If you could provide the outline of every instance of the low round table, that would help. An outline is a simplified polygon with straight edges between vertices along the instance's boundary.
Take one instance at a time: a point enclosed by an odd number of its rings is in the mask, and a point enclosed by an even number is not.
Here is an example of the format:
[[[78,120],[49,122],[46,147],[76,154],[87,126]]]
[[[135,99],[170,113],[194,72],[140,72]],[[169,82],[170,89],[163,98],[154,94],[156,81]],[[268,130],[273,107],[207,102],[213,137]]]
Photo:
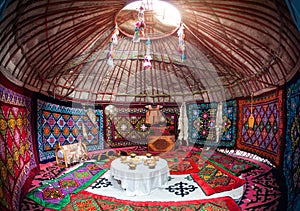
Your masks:
[[[130,196],[139,195],[147,195],[158,188],[163,187],[168,180],[169,173],[169,169],[167,163],[167,161],[161,158],[158,160],[157,164],[154,169],[151,169],[146,165],[142,162],[136,166],[136,170],[129,169],[128,163],[122,163],[119,157],[113,161],[112,160],[110,171],[112,178],[120,181],[120,184],[118,183],[126,192],[126,195]],[[141,158],[143,159],[147,158],[142,156]]]

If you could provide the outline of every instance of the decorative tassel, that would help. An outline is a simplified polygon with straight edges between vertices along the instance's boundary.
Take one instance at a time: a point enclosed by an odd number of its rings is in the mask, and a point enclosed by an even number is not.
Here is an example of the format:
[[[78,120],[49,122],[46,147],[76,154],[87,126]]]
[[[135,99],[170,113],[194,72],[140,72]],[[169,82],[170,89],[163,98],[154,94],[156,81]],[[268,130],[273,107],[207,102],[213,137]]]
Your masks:
[[[140,34],[139,30],[135,30],[135,32],[133,38],[133,42],[140,42]]]
[[[181,55],[181,58],[182,62],[186,59],[185,48],[185,42],[184,38],[185,40],[184,27],[182,23],[180,27],[178,30],[177,34],[179,39],[178,42],[178,50]]]
[[[151,62],[149,62],[153,59],[152,58],[150,55],[150,48],[151,42],[149,38],[148,39],[146,42],[146,54],[144,58],[144,69],[147,69],[152,67]]]
[[[144,13],[145,9],[143,5],[141,5],[139,9],[138,16],[138,20],[143,21],[144,21]]]
[[[140,37],[144,37],[145,35],[145,31],[146,25],[144,21],[144,15],[145,7],[142,5],[141,5],[138,12],[138,20],[135,24],[133,39],[132,41],[135,42],[140,42]]]
[[[251,102],[250,115],[248,119],[248,125],[250,129],[251,127],[251,130],[254,126],[255,119],[253,115],[253,92],[251,95]]]
[[[150,55],[146,55],[144,58],[144,69],[147,69],[152,67],[151,62],[150,62],[152,59]]]
[[[117,26],[116,26],[114,31],[113,32],[110,43],[109,44],[109,50],[110,48],[108,55],[107,65],[113,67],[114,65],[114,56],[115,54],[114,49],[114,45],[117,45],[118,43],[118,39],[119,31]]]

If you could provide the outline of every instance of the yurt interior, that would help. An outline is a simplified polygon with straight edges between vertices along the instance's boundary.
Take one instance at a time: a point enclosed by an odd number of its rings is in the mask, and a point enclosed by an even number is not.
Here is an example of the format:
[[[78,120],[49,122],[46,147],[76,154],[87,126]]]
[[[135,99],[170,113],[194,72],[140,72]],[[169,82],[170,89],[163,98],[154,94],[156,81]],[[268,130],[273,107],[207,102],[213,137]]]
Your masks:
[[[101,210],[108,211],[175,211],[224,210],[237,211],[300,210],[300,0],[84,0],[0,0],[0,211],[9,211]]]

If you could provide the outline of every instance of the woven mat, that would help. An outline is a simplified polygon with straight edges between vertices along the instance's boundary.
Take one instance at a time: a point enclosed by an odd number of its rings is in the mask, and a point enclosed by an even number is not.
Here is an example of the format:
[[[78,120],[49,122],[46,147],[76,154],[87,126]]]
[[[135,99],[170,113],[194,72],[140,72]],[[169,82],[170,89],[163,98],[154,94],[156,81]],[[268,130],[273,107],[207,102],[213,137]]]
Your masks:
[[[84,191],[80,192],[80,193],[73,196],[70,203],[62,209],[63,211],[74,210],[82,210],[113,211],[111,210],[118,211],[134,211],[138,210],[141,211],[145,210],[158,211],[165,211],[184,210],[195,211],[204,210],[233,211],[241,210],[231,197],[222,197],[210,199],[196,200],[180,202],[176,202],[172,201],[168,202],[144,202],[142,201],[136,202],[125,200],[119,200],[114,198],[97,195]]]
[[[230,190],[237,188],[241,186],[245,183],[245,180],[237,177],[233,175],[229,172],[207,160],[201,157],[200,156],[198,162],[199,172],[195,173],[191,173],[192,178],[197,182],[204,192],[208,195]]]
[[[107,169],[103,169],[100,165],[95,162],[87,162],[75,169],[59,177],[48,182],[41,186],[30,191],[26,196],[28,198],[40,204],[45,207],[59,210],[70,202],[70,194],[74,194],[86,188],[91,184],[104,173],[108,170]]]
[[[258,165],[252,162],[239,158],[235,157],[216,151],[210,152],[206,152],[204,151],[200,153],[196,152],[197,155],[199,155],[205,159],[209,160],[212,163],[227,171],[236,176],[238,176],[242,173],[247,172],[253,169],[258,167]]]

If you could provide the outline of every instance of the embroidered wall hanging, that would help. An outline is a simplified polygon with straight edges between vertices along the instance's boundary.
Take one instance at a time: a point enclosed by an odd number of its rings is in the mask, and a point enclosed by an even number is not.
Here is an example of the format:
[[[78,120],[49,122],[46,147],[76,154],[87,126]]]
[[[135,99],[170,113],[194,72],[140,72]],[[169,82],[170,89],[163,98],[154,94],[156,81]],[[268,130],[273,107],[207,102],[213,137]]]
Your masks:
[[[267,158],[277,166],[279,166],[281,162],[283,141],[283,90],[278,90],[271,93],[260,96],[253,99],[253,103],[250,99],[238,100],[239,115],[238,128],[237,148],[243,150],[256,154],[264,158]],[[248,121],[251,111],[252,106],[255,122],[253,128],[248,127]]]
[[[300,154],[300,78],[297,81],[287,87],[287,98],[286,103],[287,119],[286,117],[287,122],[287,126],[285,147],[283,168],[286,181],[288,196],[288,210],[295,210],[299,209],[300,205],[300,160],[299,162]]]
[[[222,124],[221,135],[219,143],[216,143],[216,123],[218,103],[202,103],[196,104],[197,103],[187,104],[188,128],[188,139],[191,144],[196,144],[208,146],[214,146],[216,145],[220,147],[232,147],[235,145],[236,137],[236,121],[237,105],[235,100],[232,101],[222,102],[223,105],[222,110]]]
[[[94,111],[95,115],[88,115],[90,111],[85,109],[68,107],[54,104],[38,100],[37,116],[38,120],[37,122],[38,126],[37,128],[38,132],[38,142],[39,160],[42,162],[47,162],[55,158],[55,150],[58,144],[62,145],[75,143],[79,140],[86,144],[88,151],[92,151],[99,150],[104,148],[103,119],[103,110],[97,109]]]
[[[117,111],[115,116],[111,117],[107,116],[106,121],[106,139],[108,143],[111,147],[120,147],[138,145],[146,145],[148,141],[148,136],[159,135],[157,134],[166,135],[177,135],[177,121],[179,110],[177,107],[164,107],[160,110],[166,121],[164,127],[159,127],[146,123],[146,115],[147,109],[144,107],[139,107],[131,108],[127,107],[117,106]]]
[[[31,124],[31,99],[22,95],[12,91],[1,85],[0,86],[0,167],[1,171],[0,178],[0,210],[19,210],[19,204],[21,196],[21,191],[26,179],[30,177],[34,173],[37,166],[36,160],[34,155]]]

